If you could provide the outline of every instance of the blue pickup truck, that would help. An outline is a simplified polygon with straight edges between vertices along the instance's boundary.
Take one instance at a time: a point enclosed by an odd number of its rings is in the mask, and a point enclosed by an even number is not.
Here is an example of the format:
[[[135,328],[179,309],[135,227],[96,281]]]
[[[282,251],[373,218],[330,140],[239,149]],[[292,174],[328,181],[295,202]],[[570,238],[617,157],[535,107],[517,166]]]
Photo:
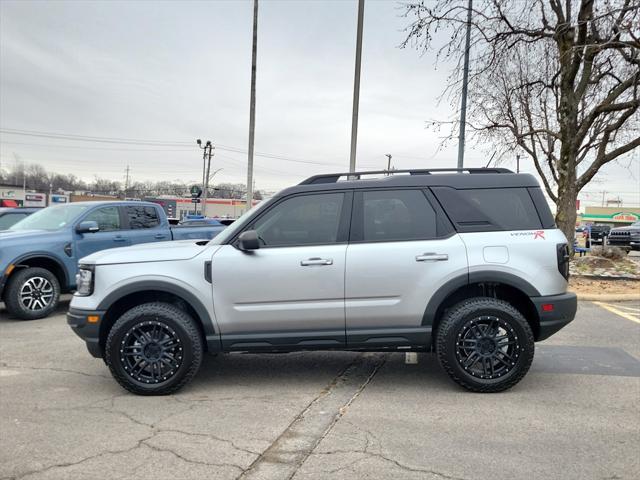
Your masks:
[[[179,226],[170,226],[162,208],[154,203],[131,201],[119,202],[77,202],[45,208],[16,223],[8,230],[0,233],[0,296],[12,316],[21,319],[34,319],[46,317],[57,307],[60,294],[75,289],[78,260],[97,251],[143,243],[177,240],[209,240],[224,229],[225,225]]]

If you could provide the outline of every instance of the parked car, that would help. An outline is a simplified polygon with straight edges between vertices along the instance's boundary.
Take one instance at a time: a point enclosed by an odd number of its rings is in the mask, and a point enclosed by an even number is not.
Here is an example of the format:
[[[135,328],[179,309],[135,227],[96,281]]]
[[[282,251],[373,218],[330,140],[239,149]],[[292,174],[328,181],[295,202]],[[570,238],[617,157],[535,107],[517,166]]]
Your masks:
[[[204,218],[192,219],[187,218],[180,222],[179,225],[189,226],[200,225],[214,225],[219,226],[223,225],[219,220],[211,218],[206,218],[202,217]]]
[[[632,249],[631,240],[632,236],[640,235],[640,220],[628,226],[612,228],[609,233],[607,240],[607,243],[612,246],[616,246],[628,250]]]
[[[640,231],[639,233],[635,233],[630,236],[630,246],[631,250],[640,250]]]
[[[546,339],[573,320],[577,305],[575,294],[567,292],[569,250],[565,236],[557,227],[536,178],[502,169],[467,169],[435,174],[430,170],[355,173],[314,176],[259,204],[207,244],[181,244],[178,248],[144,245],[97,253],[81,259],[77,287],[67,316],[70,326],[86,343],[90,354],[104,359],[115,379],[130,392],[147,395],[176,392],[198,372],[204,352],[285,352],[316,349],[378,351],[435,351],[442,366],[454,381],[474,392],[502,391],[518,383],[528,371],[534,356],[534,342]]]
[[[10,314],[21,319],[33,319],[47,317],[56,307],[61,293],[75,289],[78,259],[101,250],[143,243],[164,242],[173,240],[210,239],[227,227],[214,226],[170,227],[164,212],[161,207],[153,203],[134,201],[126,202],[80,202],[48,207],[33,214],[0,234],[0,294]],[[196,243],[190,240],[187,244]]]
[[[20,221],[27,217],[31,214],[41,209],[39,208],[20,207],[18,208],[0,208],[0,232],[8,229],[15,224]]]
[[[596,244],[604,244],[611,228],[610,226],[604,225],[591,225],[589,228],[589,235],[591,243]]]

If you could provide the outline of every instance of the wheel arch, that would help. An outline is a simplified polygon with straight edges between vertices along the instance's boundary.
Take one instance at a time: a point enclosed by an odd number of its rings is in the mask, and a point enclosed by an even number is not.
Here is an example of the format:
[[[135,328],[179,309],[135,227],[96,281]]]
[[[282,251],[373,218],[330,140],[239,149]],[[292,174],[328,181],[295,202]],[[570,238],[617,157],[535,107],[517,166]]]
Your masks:
[[[527,320],[533,330],[534,336],[537,340],[540,332],[540,319],[535,306],[530,297],[540,296],[539,292],[535,287],[525,280],[509,273],[492,271],[479,271],[453,278],[440,287],[431,298],[428,303],[423,316],[422,325],[431,326],[433,339],[443,315],[448,308],[465,299],[479,296],[497,298],[506,301],[520,311]]]
[[[160,281],[148,280],[121,287],[108,294],[98,305],[97,310],[104,312],[100,325],[99,336],[99,344],[103,351],[108,333],[116,321],[123,313],[137,305],[156,301],[173,304],[186,311],[196,322],[205,341],[206,349],[211,352],[220,350],[219,337],[216,333],[211,316],[203,303],[191,292],[180,286]]]
[[[16,268],[10,273],[15,273],[18,269],[31,268],[37,267],[46,269],[55,275],[60,285],[61,290],[65,291],[68,288],[69,282],[67,271],[62,261],[49,253],[41,252],[32,252],[17,258],[17,259],[12,262]],[[6,281],[10,280],[11,276],[10,275]]]

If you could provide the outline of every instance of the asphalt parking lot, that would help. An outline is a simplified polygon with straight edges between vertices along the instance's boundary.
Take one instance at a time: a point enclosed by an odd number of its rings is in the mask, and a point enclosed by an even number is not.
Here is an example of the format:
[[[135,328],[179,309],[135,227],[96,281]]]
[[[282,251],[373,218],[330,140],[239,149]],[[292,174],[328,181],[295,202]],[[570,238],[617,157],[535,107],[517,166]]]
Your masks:
[[[576,321],[557,335],[538,345],[532,369],[521,383],[508,392],[487,395],[466,393],[449,380],[431,355],[420,355],[418,364],[406,363],[404,354],[304,353],[281,355],[223,355],[207,358],[198,376],[177,395],[144,399],[127,393],[112,380],[103,362],[89,356],[82,342],[67,327],[63,312],[49,319],[27,322],[9,319],[0,303],[0,479],[43,479],[133,478],[142,479],[323,479],[328,478],[477,479],[493,478],[636,479],[640,474],[640,301],[604,305],[581,301]]]

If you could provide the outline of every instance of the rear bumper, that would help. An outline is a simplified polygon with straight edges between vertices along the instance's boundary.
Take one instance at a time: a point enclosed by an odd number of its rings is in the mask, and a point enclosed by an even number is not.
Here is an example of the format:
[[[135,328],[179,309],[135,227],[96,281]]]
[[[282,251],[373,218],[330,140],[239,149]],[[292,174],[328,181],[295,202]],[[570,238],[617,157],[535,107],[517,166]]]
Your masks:
[[[72,329],[79,337],[85,341],[87,348],[91,355],[97,358],[102,358],[103,353],[99,343],[99,334],[101,322],[105,313],[104,311],[93,311],[70,308],[67,314],[67,322]],[[97,321],[88,322],[88,318],[89,317],[98,317]]]
[[[563,294],[557,295],[534,297],[530,297],[535,306],[539,318],[540,328],[535,341],[541,341],[546,339],[557,332],[572,321],[575,317],[577,306],[577,297],[575,293],[569,292]]]

